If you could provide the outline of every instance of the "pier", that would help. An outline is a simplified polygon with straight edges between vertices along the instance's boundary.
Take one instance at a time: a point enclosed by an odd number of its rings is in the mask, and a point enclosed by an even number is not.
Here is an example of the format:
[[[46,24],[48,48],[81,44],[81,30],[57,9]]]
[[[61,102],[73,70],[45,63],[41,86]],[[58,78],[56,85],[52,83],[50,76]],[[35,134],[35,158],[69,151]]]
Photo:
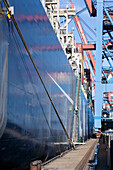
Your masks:
[[[89,162],[92,158],[94,154],[96,148],[97,148],[99,140],[97,139],[91,139],[87,141],[86,140],[85,144],[77,146],[74,150],[72,150],[68,153],[67,153],[64,155],[47,164],[47,165],[42,166],[42,170],[79,170],[79,169],[81,170],[87,168],[89,164]]]

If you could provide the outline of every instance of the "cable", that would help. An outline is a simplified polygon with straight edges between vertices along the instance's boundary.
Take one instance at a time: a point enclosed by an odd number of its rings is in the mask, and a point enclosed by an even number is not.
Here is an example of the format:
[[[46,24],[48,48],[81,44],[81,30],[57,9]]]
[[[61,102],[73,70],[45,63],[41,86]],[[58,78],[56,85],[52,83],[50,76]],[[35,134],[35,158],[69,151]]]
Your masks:
[[[75,17],[76,16],[78,15],[79,17],[79,14],[85,11],[86,9],[86,7],[76,13],[76,14],[69,19],[71,19],[70,23]],[[61,25],[63,22],[66,22],[66,18],[65,20],[60,22]]]
[[[51,98],[45,85],[38,70],[34,61],[27,46],[25,41],[20,30],[16,21],[13,15],[11,15],[11,18],[16,29],[20,37],[27,52],[34,67],[37,73],[42,84],[44,88],[51,103],[58,118],[64,130],[69,142],[72,148],[73,146],[74,148],[74,145],[69,136],[66,129],[65,128],[63,123],[61,119],[55,106]],[[8,0],[3,0],[4,3],[6,7],[10,14],[9,7],[10,7],[7,1]]]

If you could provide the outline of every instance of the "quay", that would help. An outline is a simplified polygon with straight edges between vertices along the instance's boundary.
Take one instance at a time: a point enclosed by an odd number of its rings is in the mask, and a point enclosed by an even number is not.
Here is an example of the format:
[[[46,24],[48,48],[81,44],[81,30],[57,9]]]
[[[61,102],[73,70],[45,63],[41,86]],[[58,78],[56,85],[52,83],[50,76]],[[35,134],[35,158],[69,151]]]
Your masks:
[[[43,170],[79,170],[79,169],[81,170],[87,168],[88,166],[89,161],[92,157],[93,156],[98,143],[98,139],[91,139],[87,141],[86,141],[85,145],[81,145],[76,148],[76,149],[69,152],[63,156],[60,157],[49,163],[41,168]]]

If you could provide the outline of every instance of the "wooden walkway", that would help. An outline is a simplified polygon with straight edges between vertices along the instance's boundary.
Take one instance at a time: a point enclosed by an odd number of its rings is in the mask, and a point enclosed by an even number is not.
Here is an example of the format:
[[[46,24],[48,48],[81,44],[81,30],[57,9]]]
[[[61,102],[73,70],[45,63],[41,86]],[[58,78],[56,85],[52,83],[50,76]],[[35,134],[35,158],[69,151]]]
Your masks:
[[[49,163],[41,168],[43,170],[79,170],[86,169],[87,166],[89,161],[94,153],[95,150],[97,146],[98,139],[91,139],[87,141],[85,145],[81,145],[74,150],[73,150],[69,152],[63,156]]]

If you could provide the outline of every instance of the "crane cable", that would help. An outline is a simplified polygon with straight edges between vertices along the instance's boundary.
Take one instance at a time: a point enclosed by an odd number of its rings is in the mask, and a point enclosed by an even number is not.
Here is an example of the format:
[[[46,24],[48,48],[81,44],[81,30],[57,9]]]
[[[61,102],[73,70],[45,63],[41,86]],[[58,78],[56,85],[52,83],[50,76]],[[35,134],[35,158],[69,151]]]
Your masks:
[[[46,87],[44,83],[38,70],[34,61],[32,57],[25,41],[19,28],[14,16],[12,15],[11,15],[11,11],[8,9],[10,9],[10,5],[9,5],[7,0],[3,0],[4,3],[11,16],[11,17],[12,20],[18,33],[20,37],[27,52],[34,67],[37,73],[42,84],[44,88],[51,103],[58,118],[63,128],[63,130],[64,130],[69,142],[72,148],[73,146],[74,148],[74,145],[69,136],[65,127],[64,126],[64,125],[61,119],[55,106],[52,100]]]

